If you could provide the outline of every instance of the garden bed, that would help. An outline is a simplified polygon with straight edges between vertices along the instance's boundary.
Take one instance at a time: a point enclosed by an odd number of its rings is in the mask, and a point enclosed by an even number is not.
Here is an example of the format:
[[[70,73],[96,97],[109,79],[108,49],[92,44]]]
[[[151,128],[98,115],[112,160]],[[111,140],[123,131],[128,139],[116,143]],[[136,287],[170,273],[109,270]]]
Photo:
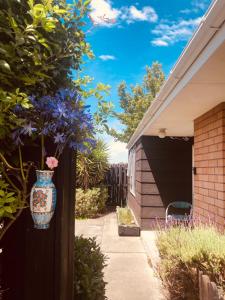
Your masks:
[[[171,228],[159,232],[157,240],[157,245],[159,249],[161,260],[159,267],[159,273],[165,285],[168,289],[172,300],[199,300],[199,295],[202,288],[201,281],[199,281],[199,274],[204,274],[203,277],[207,277],[209,282],[213,282],[213,285],[218,291],[219,298],[212,298],[215,299],[224,299],[222,295],[224,294],[225,290],[225,236],[216,231],[216,229],[212,227],[195,227],[194,229],[181,226],[175,228]],[[208,298],[203,299],[207,300]]]
[[[140,227],[136,224],[135,220],[131,211],[128,207],[123,208],[119,207],[117,207],[116,212],[117,216],[118,228],[118,232],[119,236],[140,236]]]

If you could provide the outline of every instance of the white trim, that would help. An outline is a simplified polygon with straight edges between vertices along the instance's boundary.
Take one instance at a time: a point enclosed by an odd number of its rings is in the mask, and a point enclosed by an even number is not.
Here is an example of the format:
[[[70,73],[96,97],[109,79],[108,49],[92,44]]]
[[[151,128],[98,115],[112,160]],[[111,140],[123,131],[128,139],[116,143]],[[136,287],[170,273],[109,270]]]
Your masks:
[[[130,177],[129,182],[130,180],[130,194],[131,192],[134,197],[136,195],[135,190],[136,186],[136,150],[135,148],[131,150],[129,154],[128,167],[128,177]]]
[[[202,21],[199,27],[178,60],[169,77],[161,89],[156,98],[148,109],[131,138],[126,147],[130,149],[143,134],[147,127],[148,129],[152,123],[161,113],[174,99],[174,98],[182,89],[199,69],[213,53],[225,40],[225,26],[223,23],[225,19],[225,0],[215,0],[212,4]]]

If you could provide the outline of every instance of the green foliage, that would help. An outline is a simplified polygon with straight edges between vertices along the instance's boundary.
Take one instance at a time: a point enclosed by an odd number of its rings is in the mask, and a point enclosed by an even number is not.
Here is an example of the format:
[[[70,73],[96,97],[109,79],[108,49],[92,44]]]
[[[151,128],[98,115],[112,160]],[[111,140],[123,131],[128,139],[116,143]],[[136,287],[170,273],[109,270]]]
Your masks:
[[[91,56],[90,45],[85,42],[85,36],[81,28],[84,25],[81,20],[88,10],[87,5],[79,1],[79,5],[73,9],[62,0],[55,1],[51,0],[23,0],[19,1],[13,0],[0,0],[0,71],[0,76],[1,88],[6,91],[14,91],[15,87],[28,94],[35,93],[48,94],[50,90],[53,94],[58,88],[68,86],[73,80],[67,76],[72,74],[72,70],[77,70],[81,64],[83,53]]]
[[[106,258],[101,252],[99,245],[96,242],[95,238],[90,238],[86,239],[81,236],[79,237],[75,237],[74,258],[75,277],[74,278],[74,299],[79,300],[103,300],[107,299],[105,296],[105,287],[106,283],[103,279],[103,270],[105,266]]]
[[[108,149],[106,144],[101,140],[97,140],[96,145],[96,147],[89,154],[87,153],[78,152],[77,157],[77,165],[76,169],[77,173],[77,187],[81,187],[81,188],[85,189],[97,186],[101,183],[109,167],[108,156]]]
[[[17,196],[15,192],[10,191],[10,186],[4,180],[0,180],[0,220],[5,217],[12,219],[14,218],[14,215],[17,210],[18,208],[19,210],[19,201],[17,201],[21,198]]]
[[[176,227],[159,233],[157,243],[162,260],[160,264],[160,273],[169,290],[171,295],[171,299],[175,300],[179,300],[183,299],[188,300],[199,300],[198,280],[195,269],[201,270],[205,274],[214,282],[225,291],[225,236],[219,233],[212,227],[197,227],[192,229],[181,227]]]
[[[151,67],[146,66],[146,75],[144,76],[143,83],[135,86],[131,86],[131,93],[127,91],[127,86],[125,81],[121,83],[118,88],[118,92],[120,100],[120,106],[124,112],[118,113],[114,113],[115,116],[120,122],[124,127],[122,132],[118,132],[118,131],[114,129],[110,129],[108,132],[118,140],[122,142],[128,142],[151,103],[154,99],[165,79],[162,67],[158,62],[154,62]]]
[[[12,109],[18,104],[26,108],[30,108],[29,100],[26,94],[19,91],[19,89],[16,89],[14,93],[6,92],[1,89],[0,90],[0,140],[5,138],[10,134],[11,130],[17,127],[22,125],[23,121],[23,120],[18,119],[14,113],[12,113]]]
[[[132,215],[131,211],[128,207],[122,208],[123,207],[118,207],[117,209],[118,219],[120,224],[125,225],[130,225],[135,224],[133,215]]]
[[[89,76],[81,76],[82,72],[77,73],[79,74],[78,78],[74,80],[75,85],[77,86],[83,98],[83,99],[87,99],[91,97],[94,97],[97,101],[97,109],[94,114],[95,128],[97,131],[101,133],[105,131],[108,131],[107,121],[109,116],[112,114],[114,106],[111,101],[107,101],[106,102],[105,97],[109,95],[111,87],[108,85],[104,84],[100,82],[94,87],[93,88],[91,83],[92,83],[94,79]]]
[[[82,62],[83,54],[92,57],[90,46],[85,40],[85,35],[82,29],[84,25],[82,20],[88,11],[88,4],[78,0],[77,6],[73,6],[68,5],[62,0],[55,1],[51,0],[0,0],[0,109],[0,139],[5,139],[12,129],[21,124],[22,120],[17,120],[12,110],[17,103],[29,108],[29,104],[27,95],[46,95],[53,94],[60,88],[75,86],[71,76],[73,71],[79,69]],[[3,150],[6,146],[2,143]]]
[[[110,87],[101,83],[94,88],[89,88],[90,80],[88,76],[73,80],[74,73],[80,74],[81,66],[85,55],[90,58],[94,57],[89,45],[86,41],[83,29],[85,24],[83,21],[89,10],[88,6],[90,1],[76,1],[73,5],[69,5],[63,0],[59,0],[55,1],[51,0],[0,0],[0,100],[5,99],[3,109],[1,106],[0,121],[0,139],[5,137],[8,133],[11,126],[15,126],[13,118],[12,110],[16,103],[21,103],[22,96],[24,106],[28,95],[45,95],[54,94],[59,88],[72,87],[76,87],[81,93],[84,99],[93,96],[97,99],[99,106],[99,110],[95,113],[96,124],[101,126],[106,124],[106,109],[109,105],[104,99],[104,95],[108,93]],[[12,117],[9,121],[9,113]]]
[[[91,218],[95,217],[104,210],[106,201],[107,201],[108,197],[108,191],[106,187],[102,186],[102,187],[87,189],[88,190],[78,189],[76,191],[76,201],[75,212],[75,216],[79,218]]]

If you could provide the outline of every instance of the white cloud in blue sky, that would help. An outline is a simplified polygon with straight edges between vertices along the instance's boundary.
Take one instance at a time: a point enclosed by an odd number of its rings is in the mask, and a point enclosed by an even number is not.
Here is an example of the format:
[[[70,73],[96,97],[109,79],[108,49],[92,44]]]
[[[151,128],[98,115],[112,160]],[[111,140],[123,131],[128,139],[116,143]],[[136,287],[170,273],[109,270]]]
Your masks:
[[[129,7],[122,7],[121,10],[121,14],[120,18],[125,21],[129,24],[134,22],[137,21],[144,21],[153,23],[157,21],[158,20],[158,16],[155,10],[150,6],[146,6],[141,9],[139,9],[133,5]]]
[[[111,1],[107,0],[92,0],[90,5],[91,9],[90,15],[92,22],[96,25],[109,27],[113,26],[116,22],[118,23],[125,22],[129,24],[138,21],[144,21],[153,23],[158,20],[158,16],[154,8],[150,6],[145,6],[141,9],[138,9],[135,5],[127,6],[123,6],[119,8],[113,8]]]
[[[206,10],[209,4],[209,1],[207,0],[200,0],[202,1],[197,0],[193,0],[191,3],[191,8],[187,8],[180,10],[180,13],[188,15],[189,14],[193,14],[193,13],[195,14],[199,12],[200,11]]]
[[[126,147],[126,143],[121,142],[117,141],[112,137],[106,134],[99,134],[98,137],[104,141],[107,145],[108,147],[109,159],[110,163],[127,163],[128,161],[128,151]],[[121,131],[121,124],[116,120],[111,120],[108,125],[109,125],[111,129],[112,127],[118,131]]]
[[[111,2],[107,0],[92,0],[90,4],[91,11],[90,16],[93,22],[97,25],[106,26],[108,27],[113,25],[113,21],[112,23],[111,20],[115,21],[120,14],[120,11],[117,9],[112,7]]]
[[[180,19],[177,21],[169,21],[165,20],[158,24],[152,31],[152,33],[158,37],[155,38],[151,41],[152,45],[157,46],[168,46],[177,42],[189,40],[193,33],[193,32],[197,26],[198,26],[201,21],[202,17],[198,17],[198,18],[186,20],[184,19]]]
[[[110,60],[114,60],[117,58],[115,56],[106,54],[104,55],[100,55],[99,58],[104,61]]]

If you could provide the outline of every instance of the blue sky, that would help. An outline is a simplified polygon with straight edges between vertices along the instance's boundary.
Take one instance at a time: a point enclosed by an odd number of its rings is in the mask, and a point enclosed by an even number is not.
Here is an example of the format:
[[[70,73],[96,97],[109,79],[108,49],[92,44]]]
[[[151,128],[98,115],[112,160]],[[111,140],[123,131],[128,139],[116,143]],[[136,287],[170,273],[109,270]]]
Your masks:
[[[117,110],[119,111],[117,88],[122,79],[126,81],[128,85],[140,83],[145,73],[145,65],[151,65],[153,61],[158,61],[162,64],[164,72],[167,76],[196,28],[200,22],[202,17],[210,4],[211,0],[142,0],[138,1],[126,0],[91,0],[91,6],[92,11],[90,16],[95,25],[94,27],[87,31],[87,40],[91,45],[96,57],[95,60],[87,62],[85,68],[85,73],[94,78],[94,83],[101,82],[111,85],[111,92],[110,99],[114,104]],[[127,154],[122,143],[116,144],[109,137],[105,137],[112,148],[117,148],[112,151],[115,157],[111,161],[125,160]],[[112,121],[113,125],[120,129],[120,125],[116,121]],[[123,154],[118,150],[123,148]],[[94,106],[94,100],[90,101]]]

